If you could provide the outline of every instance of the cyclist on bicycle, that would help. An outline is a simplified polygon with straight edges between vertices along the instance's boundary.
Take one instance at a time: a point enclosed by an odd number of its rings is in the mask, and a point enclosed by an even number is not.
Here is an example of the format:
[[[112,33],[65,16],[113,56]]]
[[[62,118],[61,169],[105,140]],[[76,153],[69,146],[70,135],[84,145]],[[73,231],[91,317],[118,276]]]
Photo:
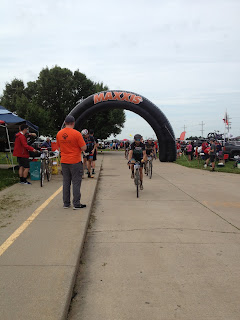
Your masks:
[[[151,156],[156,158],[156,148],[152,138],[148,138],[147,142],[145,144],[146,152],[147,156]]]
[[[156,148],[152,138],[148,138],[147,142],[145,144],[146,153],[147,157],[151,157],[156,159]],[[146,174],[146,161],[144,164],[144,170]]]
[[[124,146],[125,153],[125,157],[127,157],[127,154],[129,151],[130,144],[129,141],[125,141]]]
[[[128,164],[130,164],[131,170],[131,177],[133,180],[134,176],[134,163],[137,161],[141,162],[140,163],[140,190],[143,190],[143,171],[142,173],[143,166],[143,162],[147,159],[145,147],[144,143],[141,142],[142,137],[140,134],[136,134],[134,137],[134,142],[130,145],[130,149],[128,159],[129,160]]]

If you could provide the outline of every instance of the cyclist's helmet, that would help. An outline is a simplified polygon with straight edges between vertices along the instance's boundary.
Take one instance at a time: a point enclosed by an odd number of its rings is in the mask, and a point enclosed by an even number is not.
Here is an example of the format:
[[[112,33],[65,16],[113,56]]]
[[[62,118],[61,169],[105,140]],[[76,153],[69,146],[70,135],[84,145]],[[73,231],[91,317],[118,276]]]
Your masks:
[[[81,133],[83,136],[88,134],[88,130],[87,129],[83,129],[81,132]]]
[[[139,134],[135,134],[134,136],[134,140],[137,141],[141,141],[142,136]]]
[[[148,139],[149,141],[153,141],[153,138],[149,137]]]

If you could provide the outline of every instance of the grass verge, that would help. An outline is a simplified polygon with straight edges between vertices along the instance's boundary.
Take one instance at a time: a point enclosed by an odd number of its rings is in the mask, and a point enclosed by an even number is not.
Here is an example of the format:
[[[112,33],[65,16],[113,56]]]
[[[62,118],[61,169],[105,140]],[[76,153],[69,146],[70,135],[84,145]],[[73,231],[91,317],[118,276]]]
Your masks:
[[[204,162],[203,160],[197,160],[195,159],[191,161],[188,161],[187,158],[186,158],[182,156],[181,158],[176,160],[176,163],[183,166],[196,169],[202,169],[210,171],[211,170],[211,166],[206,169],[203,168]],[[224,167],[218,167],[216,162],[215,170],[216,172],[220,172],[231,173],[240,174],[240,169],[235,167],[234,166],[235,161],[227,161]]]
[[[0,152],[0,164],[10,164],[11,166],[11,157],[10,153],[8,153]],[[17,158],[15,157],[13,157],[13,164],[16,165],[17,163]]]
[[[12,169],[0,169],[0,190],[1,190],[18,182],[19,181],[18,172],[13,173]]]

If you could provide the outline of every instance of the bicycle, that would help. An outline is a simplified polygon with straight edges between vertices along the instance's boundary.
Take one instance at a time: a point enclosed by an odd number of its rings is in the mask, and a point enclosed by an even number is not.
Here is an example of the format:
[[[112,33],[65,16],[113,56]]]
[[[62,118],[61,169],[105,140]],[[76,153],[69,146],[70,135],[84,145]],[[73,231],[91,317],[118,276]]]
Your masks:
[[[136,186],[137,198],[139,197],[139,193],[140,181],[140,162],[138,161],[136,161],[134,165],[134,182]]]
[[[48,183],[51,179],[52,175],[52,159],[50,159],[50,155],[48,150],[43,150],[41,151],[40,160],[41,164],[40,169],[40,183],[41,187],[43,187],[45,175],[46,175]]]
[[[125,153],[125,158],[128,159],[129,152],[129,148],[126,148]]]
[[[153,165],[152,163],[153,159],[152,156],[148,156],[147,164],[146,162],[145,165],[145,170],[146,174],[149,178],[150,180],[152,177],[152,169]]]

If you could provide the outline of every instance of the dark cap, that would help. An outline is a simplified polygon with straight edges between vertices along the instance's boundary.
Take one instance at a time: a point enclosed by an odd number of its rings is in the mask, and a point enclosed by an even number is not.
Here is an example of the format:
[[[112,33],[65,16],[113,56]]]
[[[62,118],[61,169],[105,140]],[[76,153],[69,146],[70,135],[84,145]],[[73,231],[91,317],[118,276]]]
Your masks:
[[[71,123],[75,122],[75,118],[73,116],[69,115],[65,118],[65,123]]]

